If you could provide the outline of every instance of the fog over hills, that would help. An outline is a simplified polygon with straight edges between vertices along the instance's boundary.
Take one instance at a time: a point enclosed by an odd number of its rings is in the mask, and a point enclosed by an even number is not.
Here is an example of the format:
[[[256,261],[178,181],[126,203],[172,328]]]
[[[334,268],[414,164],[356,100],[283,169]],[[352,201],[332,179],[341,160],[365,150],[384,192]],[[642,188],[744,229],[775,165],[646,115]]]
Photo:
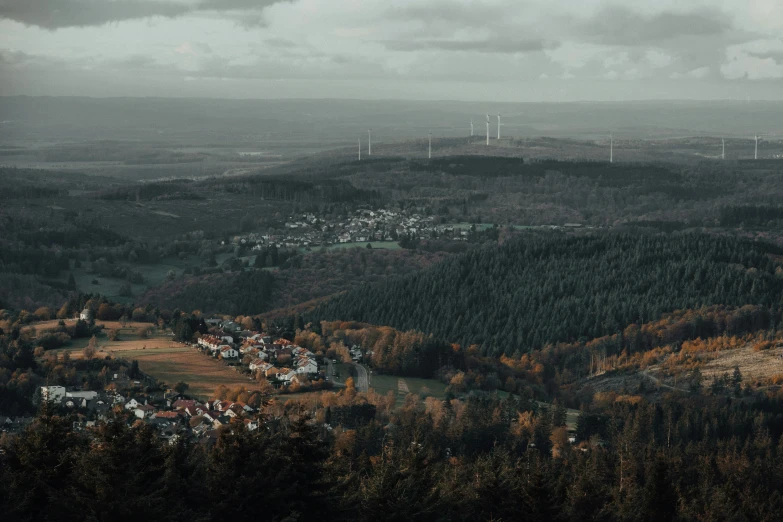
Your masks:
[[[556,103],[501,103],[433,101],[291,100],[243,100],[209,99],[32,97],[0,97],[0,143],[21,145],[98,140],[136,140],[205,145],[210,144],[235,145],[282,142],[318,142],[319,147],[355,143],[357,138],[366,139],[366,129],[373,128],[373,140],[379,142],[421,138],[431,131],[434,137],[468,136],[472,118],[476,135],[485,135],[485,114],[490,113],[490,135],[495,137],[497,130],[496,113],[502,114],[502,135],[521,137],[545,136],[586,139],[600,139],[612,131],[617,137],[634,139],[697,136],[749,137],[757,133],[772,137],[783,134],[783,101],[667,101]]]

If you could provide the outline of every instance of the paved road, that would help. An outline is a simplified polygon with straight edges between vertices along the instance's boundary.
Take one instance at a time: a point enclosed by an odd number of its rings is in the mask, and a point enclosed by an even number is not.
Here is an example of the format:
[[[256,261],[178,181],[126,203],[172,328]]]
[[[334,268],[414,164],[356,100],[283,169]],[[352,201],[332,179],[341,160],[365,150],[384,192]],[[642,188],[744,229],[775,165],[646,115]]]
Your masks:
[[[336,370],[334,365],[330,359],[325,358],[326,366],[327,364],[326,374],[333,386],[338,387],[344,387],[345,385],[344,383],[339,381],[335,375]]]
[[[357,376],[355,384],[357,391],[362,392],[367,392],[369,388],[368,372],[366,368],[360,364],[353,363],[353,365],[357,372]]]

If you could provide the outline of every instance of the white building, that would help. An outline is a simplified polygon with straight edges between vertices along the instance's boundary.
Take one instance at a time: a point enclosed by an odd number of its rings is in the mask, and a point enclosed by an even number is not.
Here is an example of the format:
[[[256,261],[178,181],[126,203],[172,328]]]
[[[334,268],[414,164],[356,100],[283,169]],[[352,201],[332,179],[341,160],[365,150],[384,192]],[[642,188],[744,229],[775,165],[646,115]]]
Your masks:
[[[98,391],[74,391],[72,392],[66,392],[65,396],[69,398],[76,398],[90,400],[95,400],[98,396]]]
[[[296,373],[305,374],[312,374],[318,372],[318,368],[317,364],[314,360],[307,357],[302,357],[296,360]]]
[[[220,354],[223,359],[235,359],[239,357],[239,352],[235,349],[229,346],[220,346]]]
[[[58,402],[65,397],[66,392],[65,387],[61,386],[42,386],[40,390],[41,390],[41,397],[43,401]]]

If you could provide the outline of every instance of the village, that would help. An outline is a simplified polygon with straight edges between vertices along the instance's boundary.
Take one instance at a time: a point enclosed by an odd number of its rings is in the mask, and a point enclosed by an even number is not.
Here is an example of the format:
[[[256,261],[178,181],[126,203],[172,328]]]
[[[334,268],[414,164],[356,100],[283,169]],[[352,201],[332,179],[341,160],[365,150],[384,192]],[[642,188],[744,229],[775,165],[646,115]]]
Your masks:
[[[151,376],[137,369],[130,375],[124,368],[110,376],[110,384],[99,390],[75,389],[50,385],[40,387],[39,403],[76,414],[73,428],[80,431],[93,429],[99,422],[124,414],[129,423],[143,422],[156,428],[161,438],[173,444],[183,438],[190,440],[215,440],[219,429],[232,423],[242,423],[248,431],[255,431],[262,421],[259,414],[259,395],[255,396],[253,401],[229,400],[217,398],[201,401],[187,394],[187,383],[178,383],[172,387],[164,386]],[[255,331],[244,330],[236,323],[215,318],[205,320],[210,329],[193,343],[183,343],[193,348],[195,357],[210,357],[261,383],[265,398],[276,392],[323,390],[345,385],[334,383],[330,379],[339,374],[332,365],[338,361],[318,356],[282,337],[278,338]],[[0,432],[15,433],[21,431],[32,421],[32,417],[0,417]],[[356,364],[363,358],[361,347],[353,346],[343,355],[340,362]],[[79,317],[89,316],[89,310],[84,310]]]
[[[251,246],[252,251],[271,246],[309,249],[349,243],[383,242],[395,242],[407,237],[427,238],[441,238],[467,242],[468,228],[457,225],[436,224],[436,218],[408,210],[382,209],[359,209],[348,213],[347,217],[338,221],[331,221],[311,213],[289,215],[283,229],[264,234],[252,233],[232,237],[232,244]]]

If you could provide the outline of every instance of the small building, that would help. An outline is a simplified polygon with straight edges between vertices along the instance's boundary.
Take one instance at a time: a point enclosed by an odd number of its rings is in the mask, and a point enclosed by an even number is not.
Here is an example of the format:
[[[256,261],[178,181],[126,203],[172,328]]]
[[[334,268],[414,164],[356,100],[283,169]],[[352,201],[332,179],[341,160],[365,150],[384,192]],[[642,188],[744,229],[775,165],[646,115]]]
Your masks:
[[[50,402],[59,402],[65,397],[66,393],[65,387],[61,386],[42,386],[40,389],[41,393],[41,397],[43,401]]]
[[[88,308],[84,308],[80,314],[79,319],[83,321],[88,322],[92,321],[93,317],[92,310]]]
[[[225,360],[236,360],[239,356],[239,352],[235,349],[229,346],[221,346],[220,357]]]

